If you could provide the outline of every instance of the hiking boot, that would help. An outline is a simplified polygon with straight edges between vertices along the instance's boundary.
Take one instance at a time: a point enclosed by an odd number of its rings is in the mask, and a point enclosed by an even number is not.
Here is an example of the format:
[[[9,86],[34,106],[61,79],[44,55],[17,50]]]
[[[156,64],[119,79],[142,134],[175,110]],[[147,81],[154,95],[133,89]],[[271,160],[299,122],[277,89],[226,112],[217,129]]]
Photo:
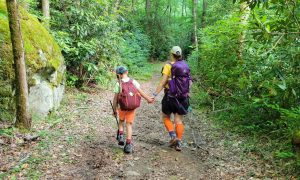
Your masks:
[[[176,140],[175,150],[177,151],[181,151],[182,149],[182,142],[180,140]]]
[[[133,144],[131,143],[127,144],[124,146],[124,152],[130,154],[128,153],[133,153]]]
[[[174,147],[176,144],[177,140],[174,136],[174,138],[170,138],[172,139],[169,141],[169,147]]]
[[[119,134],[117,135],[118,145],[119,145],[123,146],[124,144],[124,135],[123,134]]]

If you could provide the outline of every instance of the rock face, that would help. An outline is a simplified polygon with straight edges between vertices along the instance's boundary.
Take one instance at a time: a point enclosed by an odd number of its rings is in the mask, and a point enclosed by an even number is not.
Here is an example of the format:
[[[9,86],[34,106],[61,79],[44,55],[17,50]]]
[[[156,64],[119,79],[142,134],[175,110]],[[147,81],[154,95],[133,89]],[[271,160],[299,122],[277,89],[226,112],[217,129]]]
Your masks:
[[[24,44],[27,73],[27,77],[29,89],[29,98],[30,110],[33,115],[39,115],[43,116],[47,115],[49,111],[58,108],[63,96],[65,84],[65,80],[64,76],[65,70],[64,60],[59,47],[55,42],[53,38],[38,20],[20,7],[22,33]],[[5,0],[0,0],[0,119],[6,119],[13,120],[15,108],[13,85],[14,76],[13,63],[13,58],[10,35]]]

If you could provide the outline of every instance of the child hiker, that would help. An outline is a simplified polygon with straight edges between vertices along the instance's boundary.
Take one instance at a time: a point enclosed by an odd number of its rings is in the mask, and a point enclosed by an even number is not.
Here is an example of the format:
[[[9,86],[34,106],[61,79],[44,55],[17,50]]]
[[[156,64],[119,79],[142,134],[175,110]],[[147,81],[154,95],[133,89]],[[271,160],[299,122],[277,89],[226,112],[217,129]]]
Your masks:
[[[115,86],[114,91],[115,94],[113,102],[114,116],[117,116],[117,111],[119,115],[119,123],[118,132],[117,136],[118,144],[123,146],[125,143],[124,150],[125,153],[133,153],[132,132],[132,126],[134,121],[135,115],[135,109],[140,106],[141,97],[148,101],[148,103],[153,103],[154,99],[144,93],[140,88],[140,84],[135,80],[128,77],[128,72],[127,68],[123,66],[119,66],[116,70],[117,78],[118,76],[118,81]],[[124,125],[126,121],[126,130],[127,134],[126,141],[124,139]]]
[[[182,147],[182,137],[184,132],[183,115],[186,115],[188,113],[189,103],[189,90],[192,83],[190,74],[190,70],[186,62],[182,58],[182,52],[180,46],[174,46],[170,52],[170,56],[171,62],[164,65],[162,72],[163,77],[153,94],[154,98],[164,89],[165,94],[162,100],[162,115],[164,124],[171,138],[170,143],[169,141],[171,147],[175,147],[176,151],[181,151]],[[170,116],[173,112],[174,116],[174,123],[171,121]],[[173,129],[175,125],[175,130]]]

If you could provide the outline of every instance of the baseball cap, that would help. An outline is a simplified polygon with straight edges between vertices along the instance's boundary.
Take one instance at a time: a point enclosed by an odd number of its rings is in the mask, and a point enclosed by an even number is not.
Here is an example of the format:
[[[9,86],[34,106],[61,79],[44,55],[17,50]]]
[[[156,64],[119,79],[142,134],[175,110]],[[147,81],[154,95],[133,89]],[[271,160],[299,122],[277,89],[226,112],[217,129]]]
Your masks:
[[[182,55],[182,51],[180,47],[178,46],[174,46],[173,48],[172,46],[171,53],[175,55],[180,56]]]
[[[122,74],[126,72],[127,71],[129,70],[125,67],[123,66],[118,66],[116,69],[116,74]]]

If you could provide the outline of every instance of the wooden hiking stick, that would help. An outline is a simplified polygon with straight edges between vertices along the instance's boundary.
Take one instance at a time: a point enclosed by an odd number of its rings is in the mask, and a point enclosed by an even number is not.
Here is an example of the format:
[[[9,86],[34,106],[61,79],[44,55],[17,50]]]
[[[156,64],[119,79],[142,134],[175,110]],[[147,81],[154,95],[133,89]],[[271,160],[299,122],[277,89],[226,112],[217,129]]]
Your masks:
[[[117,135],[116,139],[118,140],[119,136],[119,123],[117,118],[117,114],[114,109],[113,107],[113,103],[112,105],[111,99],[110,102],[113,112],[114,113],[117,124],[118,131],[117,129]]]
[[[117,114],[114,109],[113,106],[112,102],[111,101],[110,99],[110,103],[114,114]],[[119,128],[119,123],[116,115],[115,117],[116,121]],[[119,131],[119,130],[118,129],[118,131]]]

